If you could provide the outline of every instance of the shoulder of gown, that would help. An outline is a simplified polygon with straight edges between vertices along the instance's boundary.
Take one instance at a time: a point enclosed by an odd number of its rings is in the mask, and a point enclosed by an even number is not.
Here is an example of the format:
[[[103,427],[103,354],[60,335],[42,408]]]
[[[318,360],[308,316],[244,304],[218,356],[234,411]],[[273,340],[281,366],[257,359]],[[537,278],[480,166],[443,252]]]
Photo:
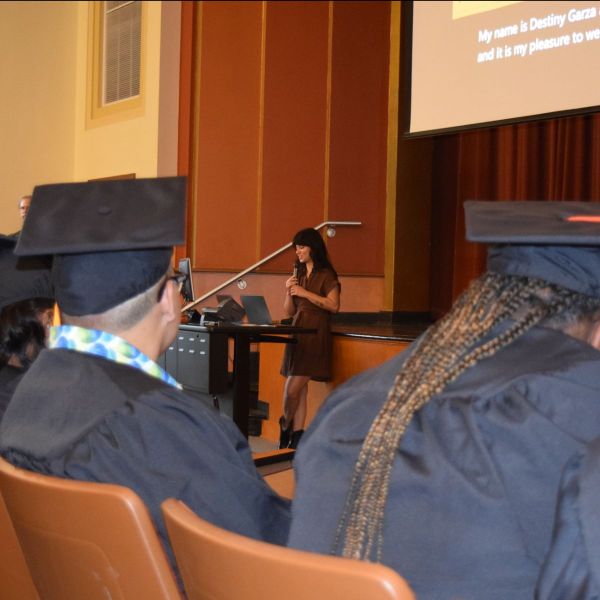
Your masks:
[[[573,413],[579,405],[596,407],[594,400],[600,393],[600,353],[588,344],[556,330],[540,327],[534,327],[513,343],[464,372],[419,411],[425,415],[451,405],[473,410],[477,417],[495,409],[494,398],[504,402],[505,396],[513,397],[515,389],[529,401],[536,410],[548,412],[548,418],[569,427],[573,425],[586,431],[586,440],[594,439],[595,423],[574,423]],[[328,397],[311,423],[302,445],[313,435],[334,440],[363,440],[372,422],[384,403],[397,375],[405,361],[418,346],[418,339],[407,349],[399,353],[381,365],[357,375],[337,388]],[[573,391],[568,406],[562,400],[565,392]]]
[[[466,371],[415,414],[396,453],[386,511],[383,561],[405,575],[427,598],[447,597],[426,594],[446,589],[452,579],[455,596],[471,597],[465,587],[481,590],[497,583],[493,598],[531,598],[540,566],[550,538],[560,473],[569,456],[597,436],[600,419],[600,353],[584,343],[555,330],[536,326],[505,348]],[[412,347],[380,366],[357,376],[333,392],[310,425],[294,460],[297,477],[290,542],[293,547],[330,553],[361,445]],[[462,551],[449,556],[443,547],[459,546]],[[471,573],[471,584],[462,578],[463,573]],[[422,534],[431,530],[433,538]],[[497,563],[490,567],[491,556]]]
[[[551,544],[540,573],[536,594],[536,600],[592,600],[600,598],[600,437],[584,451],[576,454],[565,467],[560,488],[554,531]]]
[[[114,363],[106,359],[66,350],[53,350],[42,353],[23,379],[0,427],[0,451],[10,462],[32,470],[81,480],[113,482],[133,488],[144,500],[160,523],[160,502],[168,497],[180,498],[202,516],[223,527],[258,538],[281,543],[285,542],[289,520],[289,503],[275,494],[256,472],[247,442],[233,422],[201,401],[134,368]]]

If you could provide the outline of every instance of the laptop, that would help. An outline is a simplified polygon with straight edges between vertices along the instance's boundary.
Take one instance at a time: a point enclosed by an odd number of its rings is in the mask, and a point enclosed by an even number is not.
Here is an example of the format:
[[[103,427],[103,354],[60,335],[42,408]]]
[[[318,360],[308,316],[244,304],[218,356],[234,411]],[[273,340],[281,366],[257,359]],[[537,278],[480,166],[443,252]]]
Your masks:
[[[274,324],[264,297],[263,296],[241,295],[240,298],[242,304],[245,309],[249,324],[266,325],[270,325]]]
[[[245,314],[243,307],[239,304],[229,295],[217,294],[218,307],[215,309],[207,309],[213,313],[218,321],[239,323]]]

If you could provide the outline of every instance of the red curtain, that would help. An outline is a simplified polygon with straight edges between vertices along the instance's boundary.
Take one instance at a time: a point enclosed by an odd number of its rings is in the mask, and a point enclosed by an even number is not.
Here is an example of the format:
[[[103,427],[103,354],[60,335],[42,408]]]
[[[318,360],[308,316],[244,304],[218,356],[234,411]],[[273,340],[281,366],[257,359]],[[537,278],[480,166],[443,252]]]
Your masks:
[[[464,217],[463,204],[465,200],[513,200],[600,201],[600,115],[594,114],[505,126],[444,136],[435,140],[433,172],[431,300],[432,314],[437,317],[447,312],[453,301],[465,288],[468,283],[485,269],[486,246],[466,242],[464,238]]]

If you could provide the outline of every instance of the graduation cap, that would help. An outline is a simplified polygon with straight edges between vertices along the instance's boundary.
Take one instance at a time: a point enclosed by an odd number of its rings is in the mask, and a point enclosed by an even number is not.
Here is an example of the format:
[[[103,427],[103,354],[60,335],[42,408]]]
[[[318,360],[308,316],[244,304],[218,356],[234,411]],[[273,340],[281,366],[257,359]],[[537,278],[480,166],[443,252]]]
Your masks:
[[[488,250],[488,271],[539,278],[562,287],[593,297],[600,297],[600,204],[579,202],[537,201],[466,201],[465,206],[466,228],[466,240],[491,244]]]
[[[20,256],[37,255],[53,255],[52,279],[59,308],[69,315],[78,316],[102,313],[145,291],[157,282],[168,270],[174,246],[184,243],[185,194],[186,182],[184,176],[148,179],[110,180],[37,186],[34,190],[30,209],[19,238],[15,253]]]
[[[0,235],[0,309],[14,303],[33,298],[44,298],[53,299],[54,295],[50,280],[50,272],[51,260],[39,257],[27,257],[19,258],[13,252],[17,241],[16,237]]]

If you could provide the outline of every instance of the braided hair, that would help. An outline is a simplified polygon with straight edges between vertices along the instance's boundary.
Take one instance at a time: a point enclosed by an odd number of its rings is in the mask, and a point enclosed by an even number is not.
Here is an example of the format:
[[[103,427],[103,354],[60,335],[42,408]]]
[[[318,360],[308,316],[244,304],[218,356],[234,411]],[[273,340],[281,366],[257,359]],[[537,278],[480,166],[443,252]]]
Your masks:
[[[555,320],[566,312],[572,315],[574,306],[581,315],[600,309],[600,300],[533,278],[487,272],[471,284],[445,317],[428,329],[397,375],[386,401],[371,425],[358,456],[344,508],[337,529],[332,553],[358,559],[380,561],[383,547],[383,523],[392,467],[396,451],[413,415],[431,399],[467,369],[511,343],[533,326],[549,319]],[[492,330],[501,323],[507,324],[502,331],[491,335]]]

